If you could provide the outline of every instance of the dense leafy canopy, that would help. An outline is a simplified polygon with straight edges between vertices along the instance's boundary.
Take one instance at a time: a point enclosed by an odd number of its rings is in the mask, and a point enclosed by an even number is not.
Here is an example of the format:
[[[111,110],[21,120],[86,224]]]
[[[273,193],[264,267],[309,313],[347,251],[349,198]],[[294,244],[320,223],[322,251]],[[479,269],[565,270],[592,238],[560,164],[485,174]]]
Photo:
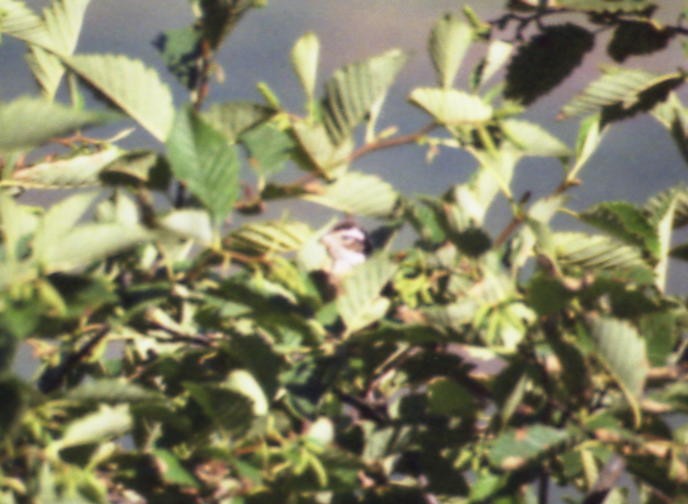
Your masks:
[[[687,110],[676,92],[688,74],[673,68],[662,74],[625,66],[607,68],[560,109],[560,118],[582,116],[576,145],[570,146],[523,116],[528,106],[562,83],[610,30],[609,55],[620,64],[633,55],[655,53],[685,38],[686,28],[654,20],[657,3],[645,0],[512,1],[501,18],[484,22],[471,10],[441,14],[427,41],[435,75],[408,93],[409,103],[427,115],[428,125],[415,133],[378,132],[377,117],[408,55],[394,48],[337,70],[317,89],[320,41],[314,32],[303,35],[288,55],[306,101],[301,113],[283,108],[276,92],[260,84],[265,102],[206,103],[218,48],[260,0],[191,0],[194,24],[162,33],[155,42],[171,75],[164,76],[129,55],[79,53],[77,41],[89,0],[54,0],[41,15],[20,0],[0,0],[0,33],[24,41],[38,92],[0,105],[0,152],[3,158],[0,186],[0,433],[0,502],[377,503],[545,503],[553,482],[570,488],[581,502],[684,502],[688,493],[688,389],[685,334],[688,317],[685,295],[666,292],[671,263],[688,258],[688,244],[677,243],[676,230],[688,224],[688,188],[671,186],[642,205],[610,200],[573,215],[565,202],[608,130],[631,115],[649,113],[664,125],[687,160]],[[410,144],[419,149],[459,149],[471,154],[476,166],[470,179],[436,196],[404,196],[382,177],[357,170],[355,161],[373,151]],[[327,275],[328,257],[320,238],[328,231],[294,219],[253,219],[227,225],[230,215],[259,215],[275,200],[304,201],[353,216],[378,220],[376,252],[340,280]],[[512,192],[518,162],[528,156],[549,157],[564,168],[560,185],[535,202]],[[105,140],[83,136],[84,128],[129,117],[161,145],[127,151],[119,142],[129,130]],[[84,188],[43,209],[22,203],[17,190]],[[14,358],[21,345],[31,347],[40,363],[34,382],[16,376]],[[484,227],[487,213],[500,201],[509,204],[514,218],[502,232]],[[464,85],[456,83],[470,49],[484,55]],[[174,104],[167,78],[176,78],[189,92],[187,103]],[[401,228],[412,231],[415,243],[403,251],[389,245]],[[560,211],[582,224],[575,232],[550,225]],[[242,164],[253,170],[251,188],[242,187]],[[70,104],[55,101],[60,85],[67,87]],[[86,107],[85,89],[95,92],[96,105]]]

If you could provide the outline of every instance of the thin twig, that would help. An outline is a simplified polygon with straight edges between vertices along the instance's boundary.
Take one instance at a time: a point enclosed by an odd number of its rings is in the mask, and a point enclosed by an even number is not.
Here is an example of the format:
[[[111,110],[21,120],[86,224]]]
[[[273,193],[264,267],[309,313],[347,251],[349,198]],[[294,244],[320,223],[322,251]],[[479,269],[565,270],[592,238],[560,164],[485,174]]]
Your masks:
[[[369,153],[380,150],[416,142],[435,128],[437,124],[433,122],[426,125],[413,133],[383,139],[363,145],[349,156],[349,161],[353,161]]]

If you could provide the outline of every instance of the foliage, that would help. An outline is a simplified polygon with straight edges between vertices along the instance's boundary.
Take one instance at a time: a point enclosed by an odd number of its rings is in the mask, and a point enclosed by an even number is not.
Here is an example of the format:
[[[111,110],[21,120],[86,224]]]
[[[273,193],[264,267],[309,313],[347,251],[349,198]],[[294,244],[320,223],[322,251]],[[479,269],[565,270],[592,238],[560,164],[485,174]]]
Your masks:
[[[631,481],[642,503],[678,502],[688,494],[686,345],[683,335],[688,317],[684,296],[666,292],[666,280],[673,262],[687,259],[688,244],[676,244],[675,230],[688,223],[688,189],[672,186],[642,205],[608,200],[575,215],[565,201],[609,129],[633,114],[650,113],[664,126],[686,158],[686,110],[675,90],[685,83],[684,70],[655,73],[629,67],[607,68],[561,109],[560,118],[583,116],[574,147],[522,117],[528,106],[564,81],[608,31],[613,33],[607,48],[614,61],[662,50],[687,35],[682,25],[664,25],[652,17],[657,6],[649,1],[572,0],[553,2],[513,2],[502,17],[486,23],[469,10],[441,16],[429,35],[429,54],[436,76],[408,93],[408,101],[429,117],[426,128],[396,137],[376,128],[385,97],[408,57],[396,48],[336,70],[317,94],[319,38],[311,32],[296,41],[289,57],[306,100],[303,115],[282,107],[277,92],[260,85],[265,103],[242,101],[206,104],[217,52],[240,20],[264,2],[253,0],[192,0],[193,24],[161,34],[155,43],[172,75],[190,92],[187,103],[174,105],[169,82],[149,66],[126,55],[79,53],[77,42],[88,0],[56,0],[39,16],[22,0],[0,0],[0,32],[23,41],[41,96],[28,96],[0,105],[2,176],[0,183],[0,391],[5,402],[0,418],[0,502],[214,502],[235,503],[358,502],[545,503],[551,482],[577,489],[584,502],[629,502],[620,482]],[[288,218],[227,225],[229,216],[260,214],[276,200],[305,201],[354,216],[379,220],[382,247],[342,279],[328,277],[322,229]],[[403,196],[386,179],[356,170],[355,160],[372,152],[407,144],[420,148],[464,150],[476,161],[471,179],[437,196]],[[564,168],[560,186],[535,202],[512,192],[518,162],[529,156],[547,157]],[[108,139],[85,138],[81,129],[130,118],[160,145],[127,150],[120,143],[129,130]],[[26,205],[17,189],[91,187],[88,191],[69,193],[47,209]],[[33,382],[15,376],[14,357],[21,345],[30,345],[41,364]],[[485,215],[501,200],[512,207],[513,219],[501,233],[485,228]],[[455,84],[468,50],[485,54],[463,87]],[[406,250],[391,250],[388,239],[405,226],[416,241]],[[555,215],[564,211],[587,231],[564,231],[550,225]],[[241,165],[251,166],[256,186],[242,191]],[[72,102],[57,102],[61,85]]]

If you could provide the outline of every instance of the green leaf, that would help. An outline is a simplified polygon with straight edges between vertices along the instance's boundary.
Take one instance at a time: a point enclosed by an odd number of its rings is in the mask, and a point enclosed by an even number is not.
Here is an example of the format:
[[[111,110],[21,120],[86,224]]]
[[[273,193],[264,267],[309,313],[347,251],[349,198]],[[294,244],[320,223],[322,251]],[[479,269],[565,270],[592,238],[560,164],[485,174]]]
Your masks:
[[[609,271],[623,276],[649,270],[638,249],[627,245],[611,237],[573,232],[566,232],[553,234],[554,243],[559,263],[565,266],[600,271]]]
[[[158,461],[157,467],[160,469],[160,475],[165,482],[174,485],[178,485],[184,487],[199,487],[198,482],[191,472],[184,468],[178,457],[168,450],[162,449],[155,449],[151,451]]]
[[[507,62],[511,56],[513,51],[513,45],[509,43],[499,40],[494,40],[489,44],[486,56],[479,66],[475,73],[475,77],[474,88],[477,88],[495,75]]]
[[[688,162],[688,114],[680,99],[675,92],[671,92],[666,100],[662,101],[653,108],[651,112],[654,117],[669,131],[685,162]]]
[[[197,404],[208,419],[217,427],[227,429],[231,431],[242,431],[248,428],[253,418],[253,401],[245,395],[221,385],[198,382],[184,382],[183,386],[189,393],[193,401]]]
[[[381,254],[371,258],[354,268],[342,281],[342,292],[337,299],[337,308],[349,334],[363,328],[382,317],[386,312],[389,306],[389,299],[380,296],[383,286],[389,281],[396,270],[396,265],[385,256]]]
[[[309,186],[310,192],[304,195],[303,199],[345,212],[349,214],[370,217],[383,217],[390,216],[397,206],[399,196],[392,186],[378,176],[354,172],[347,172],[331,184],[314,186]]]
[[[65,71],[62,63],[55,53],[65,56],[70,55],[74,52],[82,26],[86,10],[91,0],[57,0],[43,12],[45,30],[50,41],[49,51],[40,46],[35,45],[30,48],[30,52],[27,56],[28,63],[45,96],[49,99],[53,99]]]
[[[0,11],[2,22],[0,25],[0,33],[6,34],[24,41],[31,44],[39,45],[50,50],[51,39],[41,19],[30,9],[26,6],[25,2],[16,0],[0,0]]]
[[[87,266],[96,261],[102,260],[114,254],[122,252],[152,238],[151,233],[145,228],[141,226],[133,226],[114,223],[101,224],[91,223],[75,227],[55,241],[51,241],[41,249],[41,253],[36,255],[36,258],[47,272],[69,270]]]
[[[351,64],[336,71],[325,86],[325,96],[323,101],[324,123],[330,137],[335,145],[341,144],[345,139],[349,137],[353,128],[361,122],[377,102],[383,99],[401,69],[407,61],[407,56],[400,50],[394,49],[377,56],[372,57],[360,63]]]
[[[453,89],[429,88],[415,88],[408,97],[411,103],[423,109],[439,123],[449,126],[484,123],[492,118],[493,111],[492,107],[477,96]]]
[[[213,234],[212,223],[208,214],[205,210],[199,209],[188,208],[173,211],[159,218],[157,222],[161,228],[183,237],[193,239],[201,244],[208,245],[212,244]]]
[[[240,135],[251,128],[269,119],[274,116],[275,110],[266,106],[250,102],[234,101],[214,104],[201,114],[206,121],[216,129],[224,134],[230,143],[235,143]]]
[[[307,224],[297,221],[281,220],[279,221],[272,221],[249,223],[232,232],[229,236],[229,248],[238,252],[255,255],[293,252],[299,250],[313,233]]]
[[[124,153],[102,169],[100,177],[104,184],[115,185],[139,186],[143,184],[152,189],[165,190],[169,185],[171,178],[170,168],[166,160],[161,154],[148,150],[132,150]]]
[[[640,336],[635,328],[626,322],[609,318],[598,318],[592,321],[591,328],[593,338],[596,344],[596,354],[620,387],[634,414],[637,425],[640,421],[640,407],[639,402],[642,396],[646,377],[649,366],[647,357],[645,340]]]
[[[604,123],[629,117],[640,111],[647,111],[666,98],[669,92],[684,82],[686,77],[682,72],[660,75],[638,69],[616,68],[608,68],[602,76],[588,85],[584,90],[565,105],[558,116],[559,119],[595,112],[602,111]]]
[[[70,158],[44,162],[15,171],[11,179],[3,181],[3,185],[17,185],[28,188],[53,189],[61,189],[92,186],[101,186],[102,182],[100,176],[103,170],[122,155],[122,151],[114,146],[108,146],[97,152],[78,155]]]
[[[139,385],[118,379],[99,379],[92,381],[87,381],[74,388],[69,390],[64,396],[66,400],[115,404],[118,403],[139,403],[164,400],[164,396],[155,391],[146,389]]]
[[[581,121],[576,141],[575,152],[575,161],[567,176],[567,180],[574,180],[585,164],[590,158],[600,144],[606,128],[602,126],[600,114],[594,114],[586,118]]]
[[[673,228],[680,228],[688,225],[688,188],[682,183],[661,192],[649,198],[644,207],[653,223],[658,223],[662,218],[672,202],[675,206],[673,220]]]
[[[22,97],[10,102],[0,105],[0,151],[5,152],[27,150],[41,145],[53,138],[65,135],[75,130],[108,122],[116,117],[114,114],[98,111],[78,110],[37,98]]]
[[[520,47],[510,63],[507,70],[505,96],[527,105],[546,94],[558,85],[582,62],[583,58],[594,46],[594,38],[592,33],[577,25],[569,24],[550,26],[544,28],[525,44]]]
[[[353,142],[349,141],[342,141],[342,143],[336,146],[332,143],[325,127],[320,123],[313,125],[306,121],[298,121],[293,126],[293,131],[300,146],[308,161],[306,168],[317,172],[329,179],[334,178],[336,174],[345,171],[349,162],[349,157],[353,148]]]
[[[297,40],[292,49],[290,57],[292,65],[306,96],[309,101],[313,98],[316,83],[320,44],[316,35],[312,32],[307,32]]]
[[[62,437],[50,445],[49,449],[56,453],[63,448],[88,444],[96,444],[101,443],[105,440],[125,434],[132,428],[132,422],[128,405],[124,404],[112,406],[102,404],[97,411],[88,414],[69,423]]]
[[[428,406],[430,411],[436,414],[455,416],[466,416],[475,414],[476,403],[471,394],[467,389],[455,381],[447,378],[438,378],[430,383],[428,387]]]
[[[642,13],[655,6],[655,2],[651,0],[557,0],[557,5],[563,8],[587,12],[598,13]]]
[[[168,156],[174,175],[186,184],[190,191],[210,212],[215,227],[219,227],[230,212],[239,195],[239,173],[240,165],[233,147],[229,145],[225,137],[208,124],[188,107],[178,113],[174,126],[166,143]]]
[[[523,120],[507,119],[502,122],[502,128],[509,140],[513,143],[527,155],[534,156],[557,157],[568,157],[571,153],[570,149],[560,140],[538,125]]]
[[[139,60],[135,60],[123,55],[98,54],[96,55],[79,55],[63,58],[64,63],[69,67],[101,96],[136,121],[160,142],[166,140],[174,119],[174,108],[171,91],[168,86],[161,81],[156,71],[147,67]]]
[[[472,40],[473,34],[471,27],[456,16],[448,14],[437,21],[432,30],[429,42],[429,50],[438,79],[438,84],[445,89],[451,88],[459,68]]]
[[[166,31],[158,36],[153,44],[160,52],[163,61],[168,69],[187,89],[191,90],[196,87],[200,73],[199,69],[201,64],[199,60],[202,56],[201,45],[202,33],[196,26],[189,26],[179,29]]]
[[[499,435],[494,441],[488,454],[488,458],[491,464],[501,469],[512,471],[523,467],[554,451],[563,446],[572,439],[572,434],[564,430],[544,425],[537,424],[521,428],[509,430]]]
[[[252,411],[254,416],[261,416],[268,413],[269,405],[269,401],[262,387],[253,375],[249,371],[242,369],[237,369],[230,372],[224,384],[227,388],[245,396],[253,403]]]
[[[657,233],[647,216],[642,210],[625,201],[608,201],[596,205],[580,214],[581,220],[607,232],[612,235],[630,244],[642,247],[651,252],[655,258],[659,258],[659,243]]]
[[[296,146],[294,139],[287,131],[280,130],[272,123],[264,123],[240,135],[241,137],[241,143],[247,149],[249,156],[249,163],[257,171],[264,176],[269,176],[279,172],[286,167],[285,162],[289,160]]]

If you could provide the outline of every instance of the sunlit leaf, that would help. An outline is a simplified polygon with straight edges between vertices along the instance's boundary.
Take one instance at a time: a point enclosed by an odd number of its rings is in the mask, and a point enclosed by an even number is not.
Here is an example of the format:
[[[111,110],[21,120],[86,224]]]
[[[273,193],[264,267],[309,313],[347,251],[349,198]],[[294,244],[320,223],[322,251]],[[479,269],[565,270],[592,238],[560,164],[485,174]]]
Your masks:
[[[215,226],[219,227],[230,212],[239,195],[239,162],[233,147],[227,143],[226,138],[207,123],[192,110],[187,108],[179,112],[173,128],[166,144],[168,156],[174,175],[186,184],[193,195],[200,200],[210,213]]]
[[[592,321],[592,335],[596,343],[597,354],[622,390],[633,412],[637,423],[640,419],[639,401],[642,395],[649,366],[646,353],[646,342],[628,322],[607,318],[598,318]]]
[[[638,69],[616,68],[608,68],[602,76],[588,85],[584,90],[565,105],[559,115],[559,119],[584,114],[602,111],[604,120],[609,121],[628,117],[642,110],[649,110],[659,102],[665,99],[670,91],[684,82],[686,77],[682,72],[660,75]]]
[[[324,115],[324,123],[334,144],[338,145],[349,136],[354,127],[360,123],[370,111],[374,104],[384,97],[401,69],[406,62],[407,57],[402,51],[394,49],[368,59],[362,62],[349,65],[337,70],[326,84],[325,96],[323,101]]]
[[[175,454],[168,450],[162,449],[155,449],[152,452],[158,460],[161,476],[165,482],[186,487],[199,487],[198,482],[191,472],[186,469]]]
[[[2,23],[0,26],[0,33],[6,34],[32,44],[36,44],[49,49],[52,41],[41,19],[30,9],[26,6],[25,2],[16,0],[0,0],[0,13],[2,13]]]
[[[299,144],[308,160],[306,168],[320,173],[327,178],[333,178],[336,174],[345,170],[348,165],[350,155],[353,148],[353,142],[349,141],[342,141],[341,144],[335,146],[332,142],[325,127],[321,124],[312,125],[305,121],[299,121],[293,125],[293,131]]]
[[[535,156],[558,157],[565,157],[571,154],[570,149],[560,140],[541,127],[533,123],[526,121],[514,119],[509,119],[502,122],[502,127],[509,140],[512,142],[527,155]]]
[[[659,245],[656,231],[645,213],[640,209],[630,203],[622,201],[607,201],[594,206],[580,214],[580,218],[585,222],[601,229],[630,244],[643,247],[657,257],[659,253]]]
[[[69,400],[99,403],[135,403],[153,401],[161,401],[165,399],[162,395],[155,391],[147,389],[137,384],[117,379],[101,379],[83,383],[67,392],[64,397]]]
[[[312,99],[314,92],[316,83],[320,44],[316,35],[312,32],[308,32],[300,37],[293,46],[291,53],[291,63],[308,100]]]
[[[389,299],[380,296],[383,287],[390,279],[396,270],[396,265],[382,254],[369,259],[353,269],[342,281],[342,291],[337,300],[337,307],[344,323],[349,333],[359,330],[380,318],[384,315],[389,305]]]
[[[244,253],[260,255],[270,253],[279,253],[292,252],[301,248],[312,232],[307,224],[296,221],[286,220],[259,222],[246,224],[231,233],[228,238],[229,248]]]
[[[62,437],[50,446],[55,451],[68,447],[101,442],[124,434],[131,429],[132,423],[128,405],[122,404],[114,406],[101,405],[97,411],[88,414],[69,423]]]
[[[28,58],[29,64],[46,97],[50,100],[54,97],[64,72],[64,66],[58,57],[52,53],[58,53],[63,56],[70,55],[74,52],[83,22],[85,13],[91,0],[59,0],[53,2],[50,7],[44,10],[43,15],[45,29],[50,40],[49,52],[39,46],[32,46]]]
[[[477,88],[493,77],[507,62],[511,56],[514,48],[512,44],[499,40],[493,40],[488,47],[486,56],[481,62],[476,70],[472,79],[473,88]]]
[[[212,243],[213,233],[212,222],[207,212],[203,210],[188,208],[173,211],[159,218],[158,223],[161,228],[186,238],[191,238],[202,244],[210,245]]]
[[[413,104],[421,108],[431,115],[439,123],[449,125],[473,124],[486,122],[491,119],[493,111],[491,106],[483,101],[480,97],[453,89],[427,88],[416,88],[411,92],[409,99]]]
[[[204,119],[215,128],[224,134],[230,143],[235,143],[240,135],[247,130],[272,117],[276,113],[272,108],[252,102],[233,101],[231,102],[215,103],[201,114]]]
[[[0,105],[0,151],[26,150],[43,144],[51,139],[85,127],[106,123],[116,117],[114,114],[97,111],[81,110],[73,109],[59,104],[36,98],[23,97],[7,103]]]
[[[666,100],[659,103],[652,109],[651,114],[669,131],[685,162],[688,162],[688,112],[676,93],[671,92]]]
[[[325,185],[312,186],[310,191],[302,197],[304,199],[354,215],[373,217],[380,217],[389,216],[397,206],[399,195],[389,183],[374,175],[365,174],[358,172],[348,172],[340,177],[333,183]]]
[[[565,430],[539,424],[506,431],[497,437],[493,442],[488,457],[491,464],[505,470],[513,470],[521,468],[554,451],[563,446],[572,439],[572,434]]]
[[[123,55],[105,54],[95,54],[93,55],[79,55],[62,58],[66,65],[76,73],[101,96],[136,121],[159,141],[165,141],[174,120],[174,107],[171,92],[168,86],[162,82],[154,69],[145,66],[143,62]]]
[[[101,151],[79,155],[69,158],[43,162],[14,172],[11,180],[3,183],[11,183],[29,188],[54,189],[60,189],[103,185],[100,176],[103,170],[112,162],[121,156],[122,152],[118,147],[109,146]]]
[[[429,50],[438,79],[438,84],[443,88],[447,89],[451,87],[466,52],[471,42],[473,35],[470,25],[453,15],[447,14],[437,21],[432,30],[429,42]]]

